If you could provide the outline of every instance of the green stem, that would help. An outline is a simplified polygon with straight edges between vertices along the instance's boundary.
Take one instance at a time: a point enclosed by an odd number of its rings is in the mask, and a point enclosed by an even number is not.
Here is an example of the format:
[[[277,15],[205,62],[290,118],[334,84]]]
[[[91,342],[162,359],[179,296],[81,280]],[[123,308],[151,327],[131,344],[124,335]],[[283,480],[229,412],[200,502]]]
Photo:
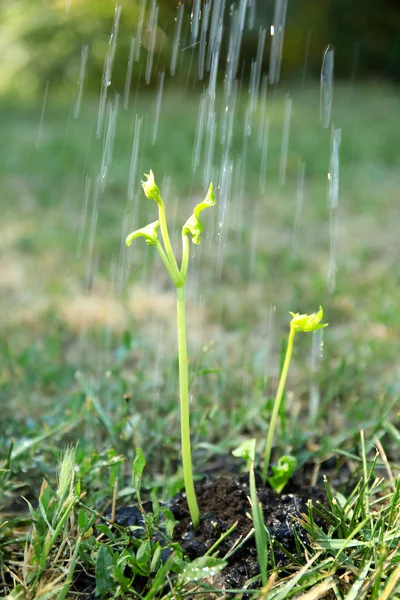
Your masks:
[[[181,279],[178,272],[177,274],[174,269],[171,265],[165,252],[162,246],[158,240],[155,241],[155,246],[160,256],[163,263],[175,286],[178,287],[181,285]]]
[[[262,473],[262,479],[265,485],[267,479],[272,447],[273,438],[277,419],[284,390],[288,372],[293,349],[293,344],[296,331],[292,327],[290,330],[285,358],[275,399],[268,432],[266,443],[264,462]]]
[[[183,234],[182,235],[182,257],[181,270],[180,272],[182,276],[186,279],[186,275],[188,267],[189,257],[189,243],[188,236]]]
[[[159,207],[159,214],[160,228],[165,249],[167,257],[172,269],[176,275],[177,278],[180,279],[180,275],[178,267],[174,253],[172,247],[169,236],[165,212],[164,204],[162,203],[158,205]],[[172,278],[175,284],[175,278]]]
[[[200,521],[200,515],[195,492],[193,479],[191,454],[190,431],[189,412],[188,367],[186,337],[185,300],[185,287],[177,287],[177,316],[178,338],[179,376],[180,398],[181,438],[182,459],[185,489],[190,514],[194,528],[197,527]]]

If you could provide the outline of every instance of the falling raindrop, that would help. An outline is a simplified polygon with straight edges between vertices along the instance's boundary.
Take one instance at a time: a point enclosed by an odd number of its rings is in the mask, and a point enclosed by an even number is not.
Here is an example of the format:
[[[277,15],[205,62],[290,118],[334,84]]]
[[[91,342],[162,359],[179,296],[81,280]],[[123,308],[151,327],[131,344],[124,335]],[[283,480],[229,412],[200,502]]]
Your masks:
[[[316,380],[316,376],[320,368],[323,356],[323,338],[324,330],[320,329],[312,332],[312,343],[310,359],[311,372],[312,374],[310,386],[309,414],[310,422],[315,425],[318,414],[320,403],[320,388]]]
[[[272,43],[270,57],[269,80],[271,84],[275,84],[279,82],[280,78],[281,65],[283,48],[284,35],[286,16],[287,4],[287,0],[275,0],[274,21],[271,30]]]
[[[108,170],[112,160],[113,149],[114,143],[118,110],[119,102],[119,95],[115,94],[113,102],[109,101],[108,103],[107,118],[107,124],[104,143],[100,173],[101,191],[104,191],[107,182]]]
[[[116,5],[113,24],[108,46],[107,52],[105,57],[101,87],[99,109],[97,126],[96,135],[99,140],[101,134],[106,107],[107,95],[108,88],[111,84],[112,74],[117,44],[118,32],[122,6],[120,5]]]
[[[208,45],[207,56],[207,60],[206,65],[207,71],[210,71],[212,58],[215,53],[215,45],[219,43],[218,40],[218,36],[217,32],[220,26],[220,24],[223,18],[223,15],[225,0],[215,0],[211,3],[213,8],[211,18],[210,31]]]
[[[214,100],[216,89],[216,85],[218,69],[221,42],[222,38],[223,26],[223,22],[221,18],[217,32],[212,59],[210,76],[209,87],[208,86],[209,96],[213,95],[212,101]]]
[[[339,150],[341,138],[341,129],[332,128],[332,138],[331,153],[330,170],[328,174],[328,206],[330,213],[330,260],[328,278],[328,289],[329,293],[333,293],[336,283],[336,256],[337,234],[338,217],[337,213],[339,185]]]
[[[159,120],[162,100],[163,89],[165,72],[161,71],[158,75],[158,87],[156,99],[156,108],[155,112],[153,128],[152,137],[151,141],[152,145],[155,145],[157,136]]]
[[[133,63],[135,47],[135,37],[131,37],[130,42],[129,56],[128,61],[126,78],[125,82],[124,97],[124,107],[125,111],[128,108],[130,91],[132,74]]]
[[[256,0],[249,0],[248,9],[248,28],[250,31],[254,29],[255,25],[256,15]]]
[[[197,41],[199,28],[200,16],[201,0],[194,0],[193,8],[191,15],[191,44],[193,44]]]
[[[88,45],[84,45],[82,48],[80,70],[78,84],[78,89],[74,109],[73,113],[73,117],[76,119],[79,115],[82,98],[84,80],[85,76],[86,66],[88,55]]]
[[[205,188],[213,178],[214,156],[215,147],[216,131],[217,128],[216,123],[216,117],[215,112],[211,112],[208,118],[207,134],[206,147],[206,151],[204,171],[203,182]]]
[[[252,99],[252,111],[255,111],[257,107],[257,100],[259,96],[259,90],[260,84],[262,63],[265,43],[266,37],[266,29],[260,26],[259,35],[257,53],[255,64],[254,82],[252,81],[251,93]]]
[[[329,185],[328,200],[328,205],[331,210],[335,209],[338,205],[339,183],[339,150],[341,139],[341,128],[332,128],[332,142],[331,153],[330,170],[328,176]]]
[[[227,219],[228,215],[228,207],[232,189],[233,173],[233,163],[229,158],[228,154],[225,154],[222,162],[220,178],[220,184],[218,187],[218,197],[219,201],[218,205],[219,209],[218,214],[218,243],[217,266],[217,279],[221,278],[223,262],[226,245],[226,238],[228,227]]]
[[[157,35],[158,23],[158,16],[159,8],[154,0],[152,7],[148,25],[147,29],[150,33],[150,38],[147,57],[146,69],[146,73],[145,78],[146,84],[149,84],[151,80],[152,67],[153,63],[154,53]]]
[[[137,185],[137,164],[139,152],[140,137],[140,133],[143,119],[136,115],[132,150],[130,166],[129,173],[129,180],[127,194],[128,202],[132,203],[135,192]]]
[[[333,94],[333,83],[334,61],[334,49],[328,45],[325,50],[323,60],[321,71],[320,88],[321,92],[320,101],[320,119],[324,128],[328,128],[330,123]]]
[[[284,115],[283,130],[282,139],[281,154],[280,165],[279,178],[282,185],[285,183],[286,175],[287,160],[289,139],[290,125],[292,106],[292,100],[288,94],[286,93],[284,103]]]
[[[199,80],[202,80],[204,76],[204,72],[206,51],[206,43],[208,26],[209,22],[210,8],[210,3],[206,2],[203,9],[202,14],[200,41],[199,59],[198,66],[198,76]]]
[[[147,0],[141,0],[140,7],[139,17],[138,19],[137,32],[135,40],[135,48],[134,57],[136,62],[138,62],[140,57],[140,50],[142,39],[142,35],[146,6]]]
[[[179,2],[177,10],[176,25],[173,45],[171,61],[170,68],[170,74],[172,77],[175,73],[180,42],[182,26],[184,10],[184,4],[180,3]]]
[[[207,93],[203,92],[200,98],[199,110],[198,115],[194,147],[193,157],[192,162],[192,168],[193,172],[195,172],[200,163],[201,150],[202,146],[203,135],[205,127],[205,120],[207,104]]]

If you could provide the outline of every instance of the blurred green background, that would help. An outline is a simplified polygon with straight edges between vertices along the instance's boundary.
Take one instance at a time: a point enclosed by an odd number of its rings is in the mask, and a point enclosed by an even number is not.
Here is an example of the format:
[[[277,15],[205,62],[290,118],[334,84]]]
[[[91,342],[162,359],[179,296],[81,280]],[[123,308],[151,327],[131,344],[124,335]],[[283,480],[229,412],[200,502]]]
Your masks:
[[[4,0],[0,5],[1,38],[0,93],[25,97],[36,97],[43,93],[45,82],[49,81],[51,91],[68,98],[75,90],[80,68],[82,47],[88,46],[85,92],[98,93],[116,4],[111,0]],[[290,0],[287,4],[286,26],[282,70],[283,78],[304,81],[304,77],[318,78],[324,49],[329,44],[335,47],[335,73],[337,78],[344,81],[374,77],[398,82],[400,77],[400,42],[398,34],[400,27],[400,10],[396,0],[354,0],[350,3],[345,0]],[[186,41],[186,49],[181,45],[179,56],[179,68],[172,85],[185,84],[190,69],[190,86],[199,85],[196,75],[197,48],[189,30],[190,16],[196,17],[196,4],[202,9],[222,3],[163,0],[157,3],[158,13],[155,46],[155,66],[150,84],[156,86],[158,70],[165,70],[168,76],[175,30],[178,5],[184,5],[184,14],[182,39]],[[141,46],[135,45],[132,75],[135,87],[143,84],[146,58],[151,39],[152,1],[126,0],[117,4],[122,7],[111,89],[123,93],[125,83],[131,38],[138,39],[138,24],[141,24]],[[274,0],[249,0],[247,4],[246,21],[241,51],[241,60],[245,80],[249,78],[251,61],[256,57],[259,27],[269,28],[273,22]],[[229,30],[232,13],[241,3],[226,1],[223,15],[225,31]],[[221,63],[225,62],[228,51],[228,35],[225,33],[221,51]],[[267,70],[269,50],[268,36],[262,71]],[[225,74],[221,68],[220,79]]]
[[[114,3],[106,0],[3,1],[0,6],[0,118],[1,246],[0,273],[1,356],[0,371],[3,440],[33,438],[78,414],[87,423],[69,436],[104,441],[104,421],[85,403],[91,392],[100,394],[110,428],[128,453],[136,444],[157,450],[162,438],[166,456],[176,457],[177,435],[165,440],[165,422],[177,423],[174,291],[155,254],[140,241],[127,251],[124,246],[124,235],[156,218],[154,206],[143,197],[140,187],[141,174],[153,168],[169,211],[173,241],[179,249],[180,228],[212,177],[216,186],[217,206],[206,218],[206,236],[192,257],[188,304],[189,343],[198,411],[193,413],[193,435],[221,441],[228,425],[233,432],[262,430],[257,410],[275,390],[281,344],[287,328],[289,311],[312,312],[322,303],[329,323],[322,365],[317,377],[321,392],[320,433],[355,432],[388,412],[395,416],[399,385],[400,319],[398,307],[398,204],[400,184],[399,11],[396,1],[288,1],[280,82],[254,103],[249,94],[252,62],[257,54],[260,26],[267,31],[261,63],[261,76],[268,75],[274,2],[248,1],[237,78],[237,97],[226,112],[224,80],[229,56],[229,29],[243,2],[226,3],[214,106],[207,92],[211,72],[198,79],[200,20],[197,37],[192,34],[196,3],[123,1],[116,32]],[[310,338],[299,341],[287,391],[292,400],[293,432],[304,442],[296,423],[306,414],[311,374],[309,360]],[[331,123],[325,130],[321,125],[319,80],[323,54],[328,44],[336,48]],[[341,128],[339,204],[333,216],[327,205],[332,127]],[[215,108],[215,130],[199,126],[202,106]],[[113,57],[112,77],[103,88],[104,109],[100,101],[106,56]],[[183,14],[175,74],[170,73],[179,16]],[[223,142],[225,113],[232,114],[228,161]],[[284,182],[280,176],[285,126],[289,125]],[[336,286],[328,291],[328,275],[332,259],[336,270]],[[199,165],[194,166],[197,143],[200,149]],[[146,83],[150,54],[154,60]],[[292,100],[290,120],[287,114],[288,98]],[[104,110],[99,136],[97,121]],[[216,149],[210,151],[212,130]]]

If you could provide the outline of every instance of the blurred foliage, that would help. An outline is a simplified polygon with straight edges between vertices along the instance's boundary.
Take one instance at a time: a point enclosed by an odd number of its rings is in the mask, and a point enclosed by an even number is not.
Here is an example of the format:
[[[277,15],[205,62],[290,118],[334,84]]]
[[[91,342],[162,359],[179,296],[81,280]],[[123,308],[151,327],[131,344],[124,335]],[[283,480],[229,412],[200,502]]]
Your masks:
[[[112,0],[4,0],[0,5],[1,37],[0,93],[27,96],[41,96],[48,80],[51,90],[69,97],[77,90],[83,50],[87,46],[87,61],[84,85],[85,92],[99,93],[106,56],[111,47],[116,4]],[[300,0],[288,1],[284,43],[282,77],[302,78],[319,76],[324,49],[329,44],[335,47],[335,74],[337,78],[352,79],[356,77],[375,76],[400,80],[400,46],[400,13],[398,0]],[[177,23],[177,16],[183,4],[183,19],[175,80],[186,85],[196,85],[200,27],[195,37],[190,22],[193,15],[193,0],[179,2],[173,0],[120,0],[118,4],[121,8],[112,74],[112,87],[120,93],[124,92],[131,46],[133,51],[131,90],[145,83],[156,85],[159,71],[164,70],[169,75]],[[240,77],[249,78],[251,63],[256,56],[260,26],[267,30],[262,69],[269,72],[270,26],[273,21],[275,2],[271,0],[248,0],[245,26],[241,46]],[[227,56],[230,26],[234,12],[239,10],[240,0],[225,3],[224,30],[219,72],[223,78]],[[216,0],[210,0],[211,14],[208,25],[209,33]],[[156,9],[156,35],[152,37]],[[151,77],[145,77],[149,72],[149,62],[152,62]],[[153,43],[154,52],[148,52]]]
[[[118,4],[122,9],[118,20],[116,4],[111,0],[38,0],[34,2],[27,0],[7,1],[0,4],[0,19],[3,24],[0,45],[3,59],[0,68],[0,93],[8,92],[32,96],[42,92],[47,80],[52,88],[64,94],[76,90],[79,77],[83,48],[88,46],[88,55],[84,83],[85,91],[99,92],[107,53],[111,53],[112,37],[116,38],[116,47],[112,72],[113,85],[123,92],[127,71],[131,40],[136,35],[141,13],[141,3],[137,0],[121,0]],[[151,10],[144,13],[141,41],[132,63],[132,81],[144,76],[146,50],[149,46],[153,16]],[[170,48],[167,34],[158,25],[154,43],[154,58],[157,68],[165,68],[167,59],[170,60]],[[158,11],[158,23],[170,23],[174,27],[174,10],[164,2]]]
[[[398,0],[324,0],[298,0],[294,2],[289,0],[288,9],[283,64],[293,69],[299,69],[304,62],[308,38],[308,71],[314,75],[319,74],[323,50],[329,44],[335,48],[335,76],[343,79],[352,79],[360,77],[376,77],[400,80],[400,39],[398,35],[400,28],[400,6]]]

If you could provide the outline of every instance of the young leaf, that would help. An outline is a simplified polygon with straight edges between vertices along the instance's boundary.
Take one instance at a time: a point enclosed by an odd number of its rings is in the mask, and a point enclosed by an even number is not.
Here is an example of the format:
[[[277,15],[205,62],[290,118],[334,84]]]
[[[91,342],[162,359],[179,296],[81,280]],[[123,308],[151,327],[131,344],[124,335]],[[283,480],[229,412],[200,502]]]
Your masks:
[[[150,565],[150,573],[154,573],[159,569],[161,562],[161,547],[158,542],[157,542],[152,559]]]
[[[323,316],[323,310],[321,305],[319,311],[310,315],[304,314],[294,313],[290,312],[293,318],[290,323],[290,328],[296,332],[311,332],[325,327],[329,324],[319,324]]]
[[[176,520],[171,510],[165,507],[161,507],[161,511],[164,517],[163,521],[162,526],[165,530],[168,537],[172,538],[175,526],[180,522]]]
[[[155,245],[158,239],[158,234],[157,230],[160,225],[159,219],[156,221],[151,223],[140,229],[136,230],[128,235],[126,239],[126,246],[130,246],[135,238],[142,236],[146,238],[146,243],[150,246]]]
[[[144,174],[147,180],[141,182],[144,192],[147,198],[156,201],[159,206],[163,204],[158,186],[156,185],[153,172],[151,169],[149,174]]]
[[[273,474],[268,480],[272,488],[278,493],[280,493],[294,473],[297,465],[297,461],[295,457],[289,455],[281,456],[278,462],[278,466],[272,466],[272,470]]]
[[[250,440],[245,440],[239,447],[232,451],[233,456],[243,458],[246,462],[248,470],[250,469],[250,465],[255,462],[255,452],[256,442],[255,438]]]
[[[141,542],[141,544],[138,549],[136,555],[136,564],[142,573],[146,575],[149,573],[151,553],[150,543],[149,539]]]
[[[195,208],[192,215],[188,219],[183,227],[182,232],[186,237],[189,233],[192,237],[192,242],[197,245],[200,243],[200,237],[204,227],[199,218],[200,212],[206,208],[213,206],[215,203],[215,197],[213,191],[213,186],[211,182],[206,196],[203,202],[199,203]]]

